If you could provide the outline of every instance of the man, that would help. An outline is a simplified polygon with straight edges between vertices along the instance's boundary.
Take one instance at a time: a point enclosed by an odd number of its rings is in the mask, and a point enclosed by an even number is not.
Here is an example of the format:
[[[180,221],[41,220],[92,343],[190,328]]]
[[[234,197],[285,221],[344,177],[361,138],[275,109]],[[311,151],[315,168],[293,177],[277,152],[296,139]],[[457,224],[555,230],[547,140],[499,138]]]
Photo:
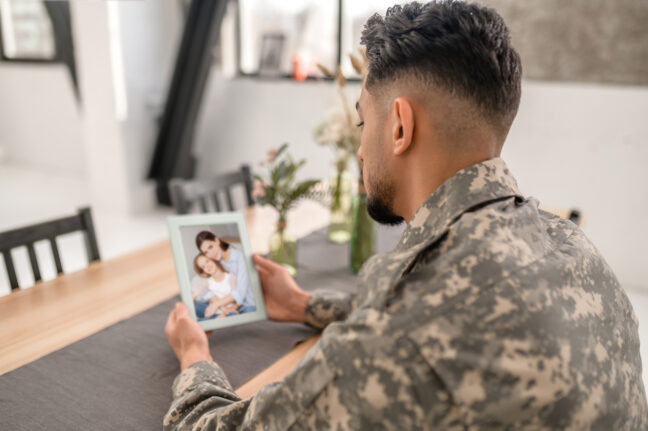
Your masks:
[[[174,401],[163,423],[167,429],[195,429],[557,429],[648,430],[646,399],[641,377],[637,323],[629,301],[603,258],[574,224],[539,210],[537,201],[522,196],[504,162],[498,157],[519,104],[521,66],[502,19],[494,11],[473,4],[444,2],[391,7],[385,17],[370,17],[361,37],[370,61],[357,107],[363,129],[358,157],[362,160],[371,216],[382,223],[409,223],[394,251],[371,258],[361,271],[356,296],[303,292],[280,266],[255,255],[271,319],[301,322],[325,329],[321,338],[296,368],[280,382],[263,387],[256,396],[242,401],[233,391],[221,369],[210,358],[207,338],[180,303],[169,317],[166,332],[183,370],[174,383]]]

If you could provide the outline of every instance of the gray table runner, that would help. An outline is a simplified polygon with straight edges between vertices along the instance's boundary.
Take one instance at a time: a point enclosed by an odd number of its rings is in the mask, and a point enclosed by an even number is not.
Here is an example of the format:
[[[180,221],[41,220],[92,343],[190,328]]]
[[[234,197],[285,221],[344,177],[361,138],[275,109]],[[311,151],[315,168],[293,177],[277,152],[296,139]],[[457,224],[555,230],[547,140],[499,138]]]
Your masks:
[[[178,363],[162,332],[168,313],[178,298],[174,298],[0,377],[0,430],[7,430],[129,430],[160,429],[163,416],[171,403],[171,383],[179,371]],[[289,351],[296,343],[310,337],[315,331],[303,325],[269,322],[259,322],[216,331],[211,334],[210,344],[213,357],[223,368],[234,387],[238,387]],[[348,244],[332,244],[326,240],[326,230],[320,230],[299,241],[299,272],[297,281],[302,288],[309,290],[324,288],[352,291],[355,286],[355,277],[348,268],[349,257]],[[402,228],[379,229],[377,247],[380,252],[390,250],[395,244]]]

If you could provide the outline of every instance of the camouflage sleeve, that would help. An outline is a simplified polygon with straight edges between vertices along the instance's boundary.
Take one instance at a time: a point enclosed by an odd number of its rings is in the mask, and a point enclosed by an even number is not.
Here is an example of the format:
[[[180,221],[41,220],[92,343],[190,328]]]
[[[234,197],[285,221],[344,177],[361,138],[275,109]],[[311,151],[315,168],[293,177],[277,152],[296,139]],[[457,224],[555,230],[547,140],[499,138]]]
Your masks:
[[[356,295],[337,291],[327,291],[323,290],[313,292],[307,303],[305,313],[305,322],[316,329],[323,329],[330,323],[336,321],[345,320],[347,317],[356,306]]]
[[[172,391],[174,400],[163,421],[163,430],[170,430],[200,429],[208,414],[216,412],[225,417],[236,416],[237,411],[245,411],[245,404],[234,391],[223,371],[215,362],[202,361],[189,366],[176,377],[172,386]]]
[[[282,381],[266,385],[253,397],[242,400],[233,391],[222,370],[216,363],[203,361],[186,368],[174,381],[173,390],[174,400],[163,421],[164,430],[239,430],[262,429],[285,430],[299,420],[317,396],[333,378],[333,371],[328,367],[321,349],[311,348],[297,367],[290,372]]]
[[[232,389],[220,368],[214,362],[199,362],[185,369],[176,379],[173,386],[174,400],[164,420],[164,430],[274,430],[281,431],[291,429],[392,429],[403,430],[435,425],[447,430],[464,429],[460,409],[453,404],[452,397],[439,377],[421,355],[417,346],[406,337],[396,337],[392,334],[364,336],[348,327],[355,325],[350,323],[330,328],[293,369],[280,381],[265,386],[253,397],[241,401]]]

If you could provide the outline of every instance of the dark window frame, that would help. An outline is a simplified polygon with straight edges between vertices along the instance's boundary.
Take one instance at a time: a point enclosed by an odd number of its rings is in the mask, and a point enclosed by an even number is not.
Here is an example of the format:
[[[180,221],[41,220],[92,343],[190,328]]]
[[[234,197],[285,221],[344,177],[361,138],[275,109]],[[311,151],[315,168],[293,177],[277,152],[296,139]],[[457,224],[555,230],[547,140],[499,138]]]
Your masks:
[[[74,45],[74,39],[71,26],[71,16],[69,0],[55,2],[43,1],[47,14],[51,24],[55,47],[55,53],[53,57],[49,59],[45,58],[21,57],[15,58],[9,57],[5,54],[2,28],[2,23],[0,19],[0,62],[30,64],[62,64],[66,66],[69,71],[76,97],[80,101],[80,96],[77,72],[76,67]]]
[[[255,79],[263,81],[288,80],[297,81],[292,74],[286,73],[270,77],[260,75],[258,72],[254,73],[243,72],[241,65],[241,25],[240,2],[236,0],[236,39],[236,68],[237,72],[236,77]],[[344,0],[338,0],[337,21],[336,58],[335,73],[341,68],[342,55],[342,29]],[[309,75],[303,80],[304,82],[325,80],[330,81],[335,79],[323,76],[315,76]],[[356,77],[349,77],[346,81],[353,82],[361,82],[363,79]]]

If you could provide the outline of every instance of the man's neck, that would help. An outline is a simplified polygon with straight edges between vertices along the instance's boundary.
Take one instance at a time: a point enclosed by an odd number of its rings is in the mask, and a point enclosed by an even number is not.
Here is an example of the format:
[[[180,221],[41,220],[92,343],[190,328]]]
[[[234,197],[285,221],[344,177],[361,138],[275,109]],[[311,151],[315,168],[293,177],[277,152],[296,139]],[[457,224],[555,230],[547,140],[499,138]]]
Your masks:
[[[419,176],[412,174],[410,184],[407,188],[408,193],[402,193],[401,206],[404,210],[400,212],[407,223],[409,223],[414,215],[425,201],[444,183],[458,172],[468,167],[497,156],[496,155],[482,154],[471,158],[467,158],[458,163],[441,163],[437,165],[421,171],[423,174]]]

